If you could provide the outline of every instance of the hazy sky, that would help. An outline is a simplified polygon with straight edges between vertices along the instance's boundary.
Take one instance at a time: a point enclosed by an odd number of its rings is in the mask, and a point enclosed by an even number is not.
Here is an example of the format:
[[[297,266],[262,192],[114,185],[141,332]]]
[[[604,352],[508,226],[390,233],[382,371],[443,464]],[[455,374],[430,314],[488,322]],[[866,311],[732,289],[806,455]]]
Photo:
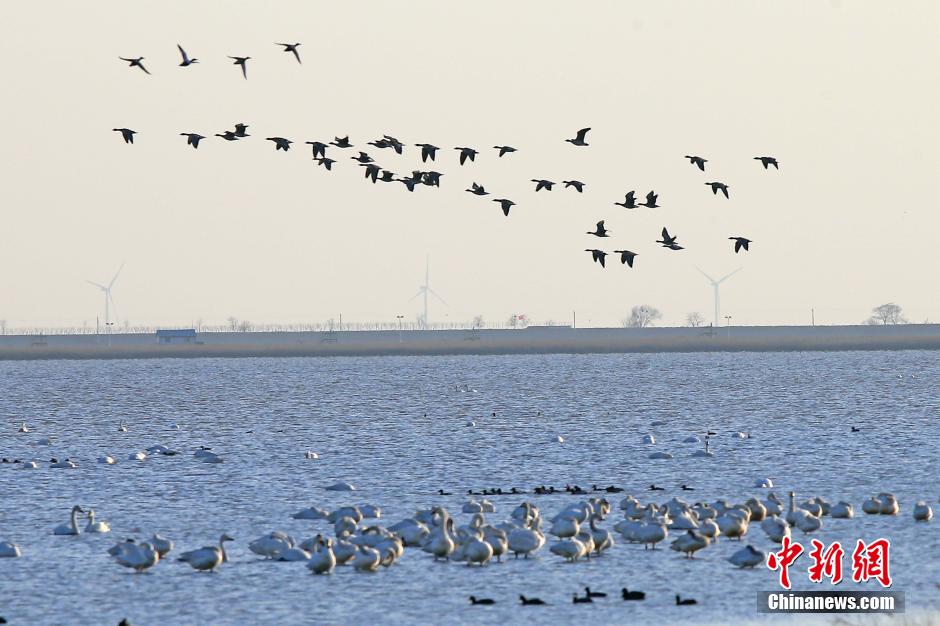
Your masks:
[[[12,326],[79,325],[103,314],[102,296],[83,280],[105,282],[126,261],[114,291],[121,323],[167,325],[222,323],[230,315],[256,322],[316,322],[342,314],[346,321],[413,319],[421,300],[408,301],[423,281],[425,254],[431,257],[431,285],[450,305],[431,304],[431,321],[467,320],[480,313],[490,322],[525,312],[535,321],[568,321],[577,309],[579,325],[617,324],[633,304],[648,303],[664,311],[663,324],[680,324],[691,310],[711,318],[712,290],[694,267],[719,275],[744,267],[722,289],[723,311],[740,324],[808,323],[814,307],[817,323],[857,323],[880,302],[899,302],[913,321],[940,321],[936,279],[940,266],[939,2],[920,2],[558,2],[552,1],[268,2],[74,2],[12,2],[0,27],[3,73],[1,169],[0,314]],[[416,141],[443,147],[433,168],[445,173],[441,189],[365,182],[349,151],[330,150],[337,162],[331,174],[313,163],[306,140],[348,134],[387,168],[402,174],[421,167]],[[605,250],[627,248],[640,253],[633,271],[612,258],[604,271],[582,250],[598,245]],[[658,190],[662,208],[629,211],[612,205],[628,190]],[[531,178],[578,179],[588,183],[582,195],[560,188],[535,194]],[[410,145],[403,156],[364,145],[385,132]],[[688,249],[673,253],[653,243],[666,225]],[[229,143],[211,135],[247,122],[251,139]],[[478,162],[459,168],[453,146],[480,148]],[[753,238],[751,253],[734,255],[730,234]],[[263,139],[274,134],[298,141],[286,155]],[[590,147],[577,148],[562,141],[588,125]],[[300,41],[303,66],[272,44]],[[604,218],[613,237],[601,241],[583,233]],[[704,181],[728,182],[732,200],[713,196]],[[225,55],[251,55],[248,81]],[[142,56],[152,77],[126,65],[117,56]],[[752,156],[778,156],[781,170],[765,172]],[[195,151],[178,134],[191,131],[210,137]],[[179,69],[178,41],[201,63]],[[518,205],[506,219],[492,197],[511,197]],[[126,146],[112,127],[137,129],[136,145]],[[710,159],[704,175],[682,158],[688,153]],[[490,147],[504,142],[520,150],[500,160]],[[494,194],[482,198],[463,192],[475,180]]]

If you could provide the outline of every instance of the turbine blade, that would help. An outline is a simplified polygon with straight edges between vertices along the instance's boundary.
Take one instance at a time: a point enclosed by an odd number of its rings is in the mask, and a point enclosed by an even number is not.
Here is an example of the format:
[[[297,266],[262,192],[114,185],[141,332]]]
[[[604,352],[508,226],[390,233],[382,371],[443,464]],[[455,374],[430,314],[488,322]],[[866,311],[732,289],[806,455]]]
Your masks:
[[[103,285],[100,284],[89,280],[84,281],[103,290],[107,290],[108,288]]]
[[[428,288],[428,292],[437,298],[442,303],[446,306],[450,306],[443,300],[443,298],[432,289]]]
[[[422,295],[424,292],[426,288],[422,287],[423,288],[419,288],[419,290],[413,297],[409,299],[409,302]]]
[[[739,268],[728,274],[717,281],[718,285],[719,284],[728,278],[729,278],[741,270],[744,267],[739,267]]]
[[[709,280],[713,285],[718,283],[714,280],[714,279],[698,267],[695,267],[695,269]]]
[[[108,286],[109,290],[111,288],[117,279],[123,268],[126,262],[122,262],[122,263],[118,270],[110,282]]]

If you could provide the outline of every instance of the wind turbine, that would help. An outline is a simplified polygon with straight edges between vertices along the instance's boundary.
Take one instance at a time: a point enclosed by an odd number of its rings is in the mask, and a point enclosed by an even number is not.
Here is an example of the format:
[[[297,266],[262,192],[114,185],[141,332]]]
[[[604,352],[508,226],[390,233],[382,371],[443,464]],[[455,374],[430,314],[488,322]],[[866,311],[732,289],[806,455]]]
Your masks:
[[[712,285],[714,290],[714,316],[715,314],[714,328],[719,328],[720,310],[720,304],[719,287],[721,283],[744,268],[739,268],[721,278],[717,281],[700,269],[701,268],[695,267],[701,274],[707,278]]]
[[[411,301],[418,297],[423,295],[424,317],[424,328],[429,329],[428,310],[428,295],[429,293],[438,299],[446,306],[446,302],[434,290],[430,288],[429,281],[429,261],[426,257],[426,275],[424,285],[420,286],[418,292],[408,301]]]
[[[124,266],[123,262],[107,286],[88,280],[85,281],[99,289],[104,293],[105,301],[105,322],[108,334],[110,330],[111,325],[110,320],[110,311],[111,307],[114,303],[111,290]]]

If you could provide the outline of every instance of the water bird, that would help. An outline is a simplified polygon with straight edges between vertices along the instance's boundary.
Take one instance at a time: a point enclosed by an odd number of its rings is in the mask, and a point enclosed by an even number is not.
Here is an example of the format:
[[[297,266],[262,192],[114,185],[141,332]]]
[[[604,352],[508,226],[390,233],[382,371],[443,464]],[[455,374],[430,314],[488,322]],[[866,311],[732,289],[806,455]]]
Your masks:
[[[918,501],[915,505],[913,511],[913,516],[916,521],[929,521],[933,516],[932,508],[924,501]]]
[[[134,144],[134,136],[136,133],[136,131],[126,128],[115,128],[111,130],[116,132],[120,132],[126,144]]]
[[[483,186],[473,182],[471,189],[465,190],[479,196],[488,195]]]
[[[194,58],[190,58],[180,44],[177,44],[177,46],[182,58],[182,62],[178,66],[185,67],[195,63],[198,63],[198,59]]]
[[[587,231],[586,234],[593,235],[599,237],[609,237],[609,233],[610,231],[605,228],[604,223],[604,219],[596,223],[596,231]]]
[[[76,505],[71,509],[70,523],[57,526],[53,531],[53,535],[78,535],[82,533],[78,526],[77,521],[78,514],[85,512],[80,506]]]
[[[29,432],[29,428],[28,428],[26,423],[22,422],[18,430],[19,433],[27,433]]]
[[[312,155],[314,158],[318,157],[324,157],[326,156],[325,152],[328,145],[318,141],[308,141],[304,143],[312,146]]]
[[[111,530],[107,522],[95,520],[95,512],[93,509],[89,509],[86,514],[88,522],[85,528],[84,532],[89,533],[107,533]]]
[[[201,140],[205,138],[205,137],[197,133],[180,133],[181,136],[187,136],[187,145],[191,145],[194,149],[198,149],[198,145]]]
[[[248,125],[240,123],[235,124],[235,129],[234,134],[240,138],[249,137],[246,131],[247,131]]]
[[[705,184],[711,187],[714,196],[720,191],[723,193],[726,198],[730,197],[728,192],[729,186],[723,183],[719,182],[706,182]]]
[[[118,58],[124,61],[129,62],[129,67],[138,67],[144,72],[150,75],[150,72],[146,69],[142,63],[145,57],[129,58],[120,57]]]
[[[343,137],[335,137],[333,142],[330,142],[330,144],[339,148],[348,148],[353,147],[349,140],[348,136]]]
[[[574,593],[573,596],[572,601],[574,604],[583,603],[592,603],[593,599],[589,596],[579,597],[577,593]]]
[[[645,203],[639,203],[638,206],[644,206],[650,208],[658,208],[661,206],[656,204],[659,195],[654,192],[655,191],[651,191],[647,194]]]
[[[614,204],[618,206],[622,206],[628,209],[634,209],[639,206],[636,202],[635,191],[631,191],[625,194],[625,202],[615,202]]]
[[[18,545],[13,543],[3,541],[5,542],[0,542],[0,558],[17,558],[21,556],[21,551]]]
[[[360,166],[365,167],[365,178],[372,180],[373,184],[377,181],[379,173],[382,169],[378,165],[372,164],[360,164]]]
[[[491,605],[495,604],[495,600],[488,598],[477,598],[473,595],[469,596],[469,600],[472,605]]]
[[[516,148],[509,146],[494,146],[493,148],[499,150],[498,156],[502,158],[505,154],[515,152]]]
[[[396,138],[392,136],[385,134],[383,137],[388,147],[392,147],[396,153],[396,154],[401,155],[403,151],[404,144]]]
[[[360,151],[358,156],[354,157],[350,157],[350,159],[355,160],[360,163],[364,164],[369,163],[373,163],[374,159],[364,152]]]
[[[585,183],[575,180],[568,181],[563,181],[565,188],[574,187],[578,193],[582,193]]]
[[[859,432],[862,430],[854,426],[851,427],[851,432]]]
[[[451,492],[447,492],[442,489],[439,489],[438,491],[438,495],[444,496],[448,496],[453,495]]]
[[[329,171],[331,172],[332,166],[335,162],[335,160],[324,157],[316,159],[318,165],[325,167]]]
[[[467,160],[474,161],[475,157],[478,153],[477,151],[471,148],[463,147],[457,147],[453,149],[460,151],[459,160],[460,165],[464,165]]]
[[[504,216],[509,216],[510,208],[516,204],[512,201],[507,199],[493,199],[494,202],[499,202]]]
[[[552,192],[552,188],[555,183],[544,179],[531,179],[531,182],[537,183],[536,184],[535,192],[539,192],[542,188]]]
[[[687,486],[689,485],[683,484],[680,487],[681,490],[686,491],[694,491],[694,488]]]
[[[681,606],[696,605],[697,603],[696,599],[688,598],[682,599],[677,593],[675,597],[676,599],[676,605]]]
[[[779,169],[779,164],[775,157],[763,156],[758,157],[754,157],[755,160],[759,160],[763,166],[765,170],[769,168],[770,165],[774,165],[775,169]]]
[[[608,593],[600,592],[596,592],[591,590],[591,588],[586,586],[584,589],[585,591],[585,597],[594,598],[606,598]]]
[[[388,170],[382,170],[378,180],[382,182],[392,182],[394,179],[394,173]]]
[[[265,139],[275,143],[275,147],[276,151],[279,150],[288,151],[292,142],[291,140],[281,137],[269,137]]]
[[[252,57],[246,57],[230,56],[227,58],[233,59],[235,65],[239,65],[243,74],[243,78],[247,79],[247,61]]]
[[[572,139],[566,139],[565,141],[570,143],[576,146],[588,146],[589,144],[585,142],[586,135],[592,128],[581,128],[577,133],[576,137]]]
[[[685,158],[689,160],[691,164],[698,167],[701,171],[705,171],[705,164],[708,160],[698,156],[685,155]]]
[[[607,253],[601,250],[595,249],[585,249],[585,251],[591,252],[593,261],[601,264],[602,267],[606,267],[605,262]]]
[[[437,150],[439,150],[438,147],[431,144],[419,143],[415,146],[422,148],[421,152],[422,162],[425,162],[429,159],[434,162]]]
[[[639,591],[630,591],[624,587],[621,591],[621,596],[624,601],[640,601],[645,600],[645,592]]]
[[[235,132],[231,131],[225,131],[222,133],[216,133],[215,136],[220,137],[228,141],[236,141],[240,139],[240,138]]]
[[[666,489],[665,488],[654,485],[656,484],[652,484],[649,486],[649,490],[654,491],[663,491]]]
[[[615,250],[612,252],[621,254],[621,263],[627,265],[632,269],[636,255],[638,254],[628,250]]]
[[[301,45],[301,43],[287,44],[289,43],[275,43],[275,45],[283,46],[284,50],[282,51],[289,53],[293,53],[298,63],[302,64],[297,47]]]
[[[519,598],[521,604],[525,606],[540,605],[545,605],[545,602],[539,598],[528,598],[524,595],[520,595]]]
[[[662,239],[655,242],[661,244],[665,247],[675,250],[679,250],[684,249],[676,243],[677,236],[670,236],[666,227],[662,228]]]
[[[227,561],[227,554],[223,543],[235,540],[227,534],[224,534],[220,537],[218,546],[208,546],[195,550],[182,553],[177,561],[187,562],[193,569],[200,571],[213,571],[223,563]]]
[[[742,249],[748,252],[749,248],[749,244],[753,241],[743,237],[732,236],[727,239],[735,241],[734,248],[736,254]]]

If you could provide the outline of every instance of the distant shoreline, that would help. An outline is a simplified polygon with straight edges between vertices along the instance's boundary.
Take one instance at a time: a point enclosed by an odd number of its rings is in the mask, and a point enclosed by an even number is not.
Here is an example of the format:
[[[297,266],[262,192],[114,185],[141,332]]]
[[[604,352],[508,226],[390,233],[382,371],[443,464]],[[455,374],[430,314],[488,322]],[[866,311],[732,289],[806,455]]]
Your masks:
[[[155,334],[72,335],[0,335],[0,360],[201,358],[233,357],[324,357],[347,356],[550,354],[773,351],[917,350],[940,350],[940,324],[909,324],[882,326],[752,326],[712,328],[607,328],[531,327],[524,329],[476,330],[344,331],[306,332],[225,332],[197,333],[193,336],[159,340]]]

